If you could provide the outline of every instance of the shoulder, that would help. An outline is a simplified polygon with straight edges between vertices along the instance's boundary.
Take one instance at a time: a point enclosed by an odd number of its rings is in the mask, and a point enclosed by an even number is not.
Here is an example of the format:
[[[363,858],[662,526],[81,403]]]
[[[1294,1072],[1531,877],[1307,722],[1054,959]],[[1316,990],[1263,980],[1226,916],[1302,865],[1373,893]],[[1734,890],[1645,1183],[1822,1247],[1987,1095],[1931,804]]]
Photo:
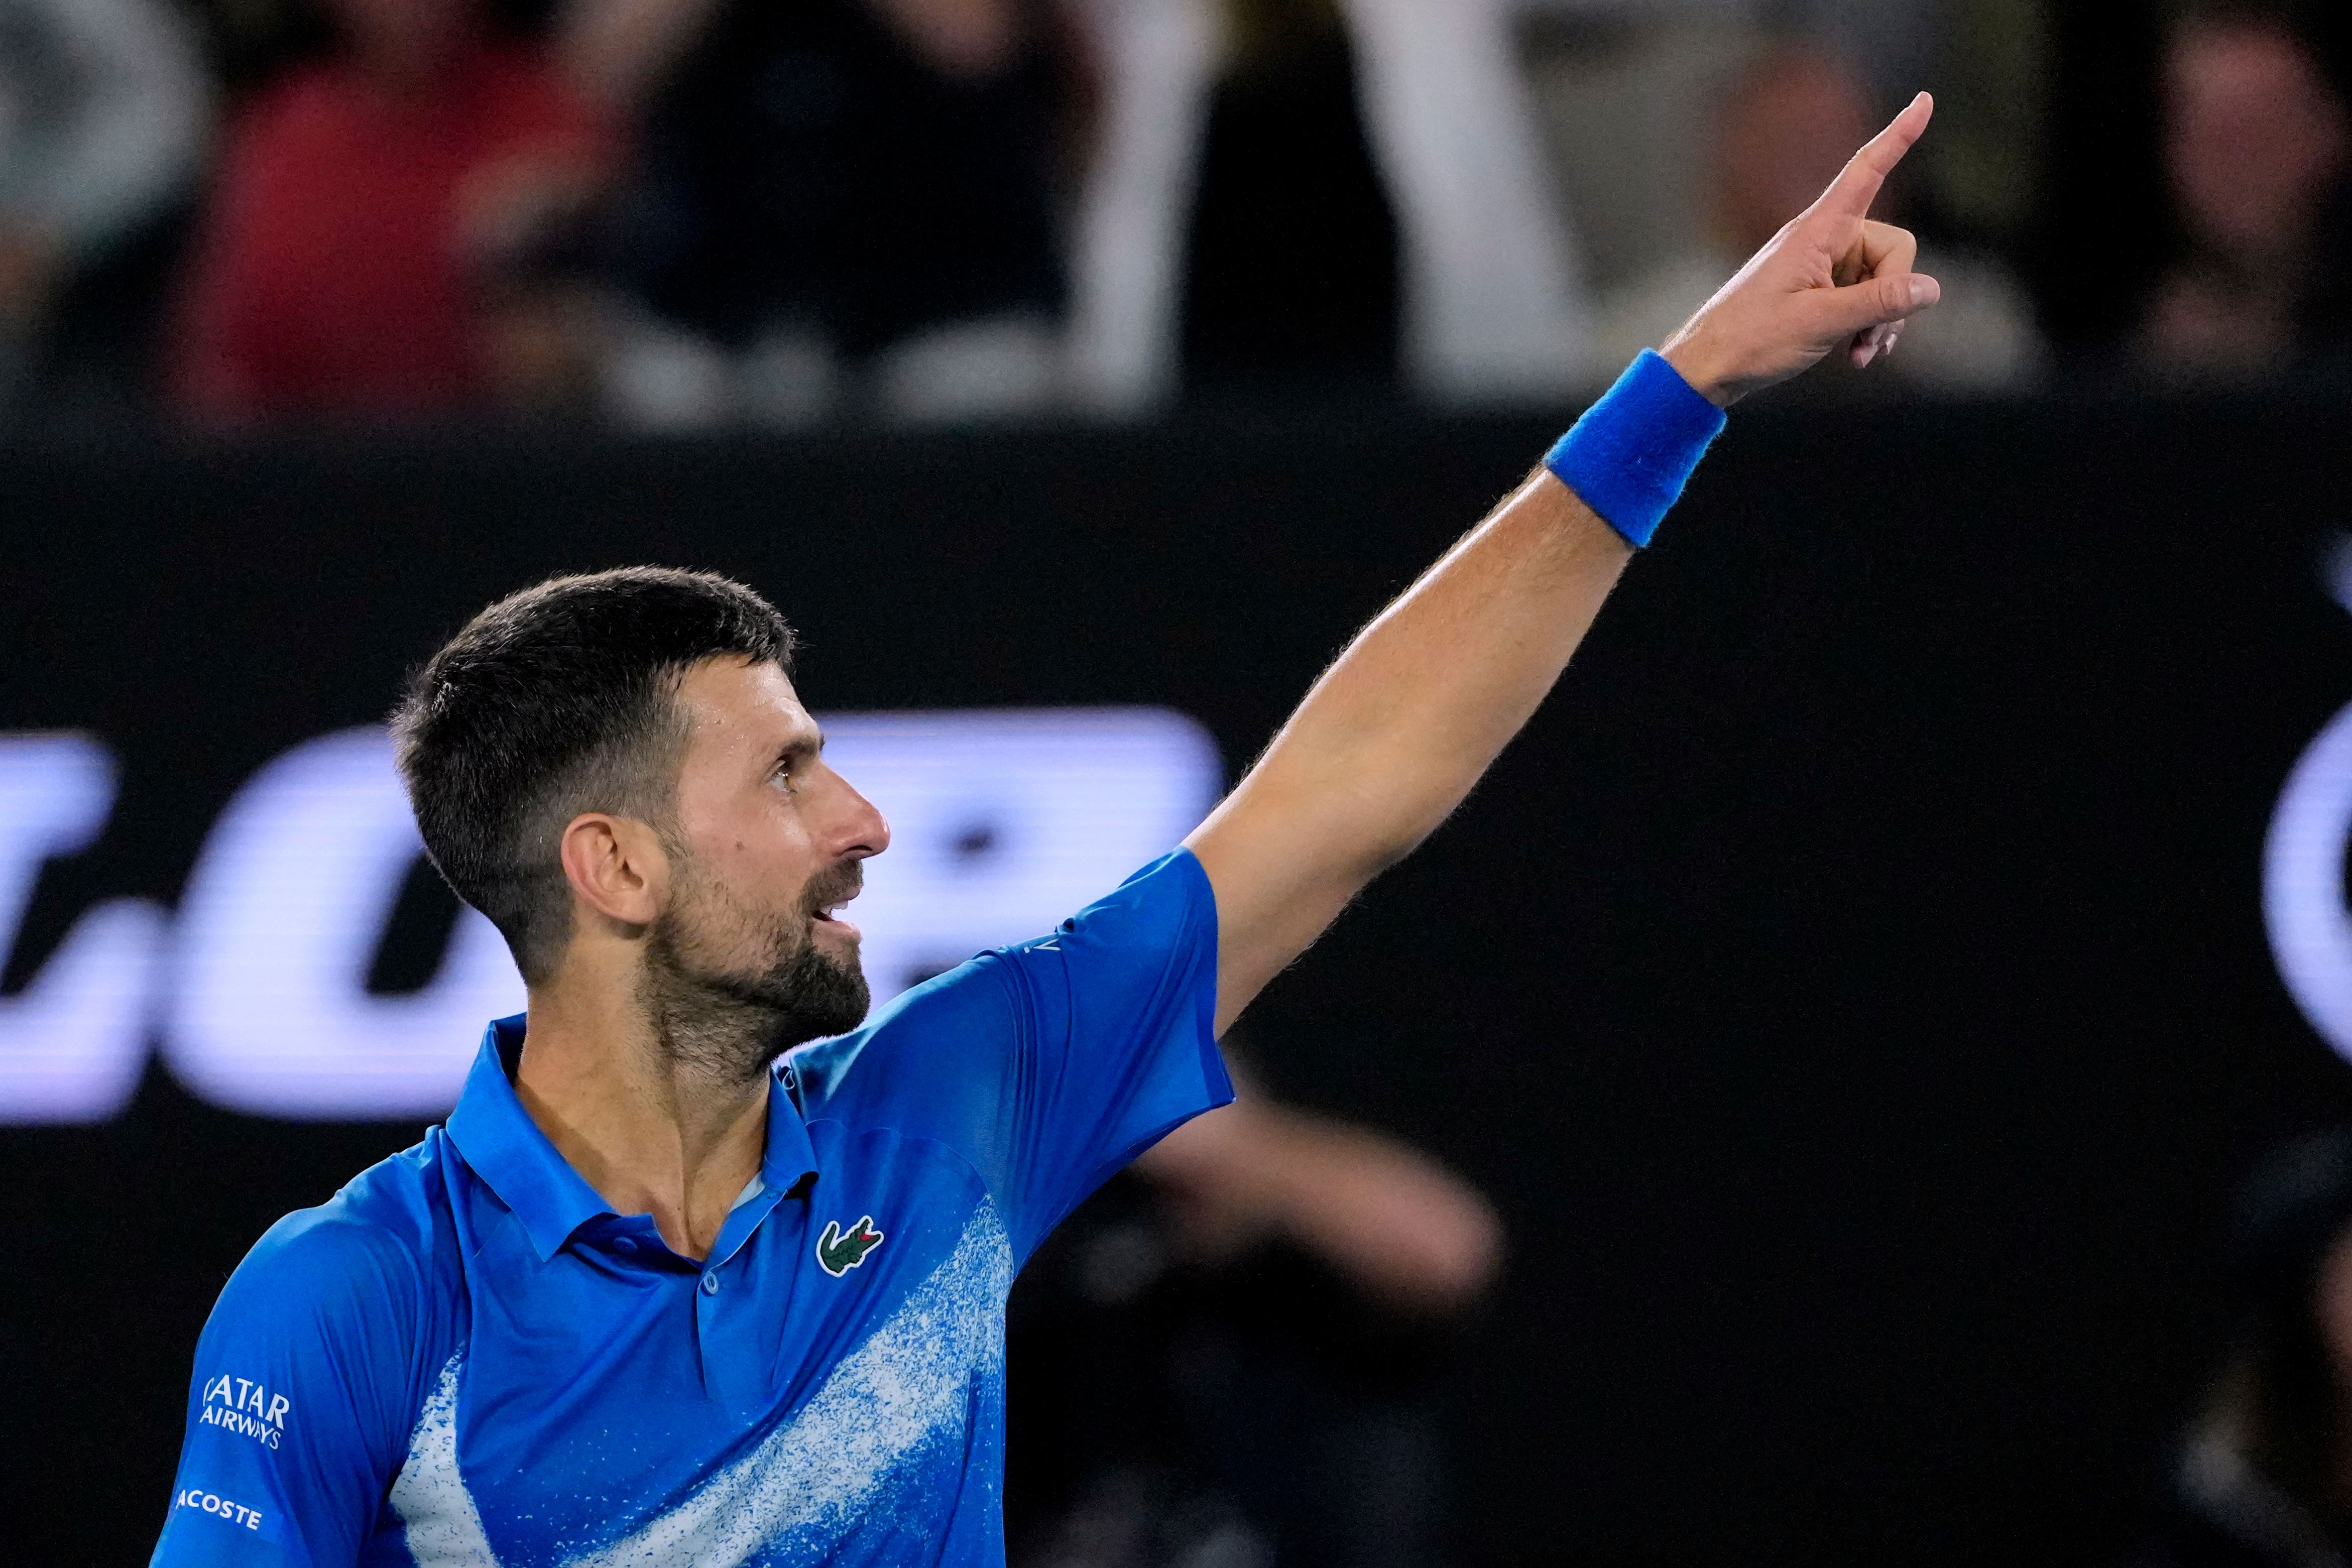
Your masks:
[[[917,1059],[940,1058],[940,1066],[970,1055],[978,1040],[1003,1035],[1017,1026],[1014,986],[1007,967],[1006,949],[982,954],[892,998],[854,1032],[800,1048],[787,1058],[804,1114],[808,1120],[836,1119],[856,1125],[889,1122],[894,1113],[891,1090],[909,1087],[908,1070],[924,1064]]]
[[[1063,923],[1058,936],[1090,941],[1113,941],[1143,947],[1175,944],[1204,933],[1213,938],[1216,917],[1214,892],[1203,867],[1189,849],[1180,848],[1138,870],[1114,891]]]
[[[1142,868],[1112,891],[1039,937],[990,950],[903,993],[882,1007],[856,1031],[800,1049],[789,1056],[805,1117],[880,1124],[915,1110],[935,1110],[942,1097],[985,1096],[1006,1085],[1000,1069],[1019,1067],[1019,1046],[1066,1035],[1083,1019],[1091,1025],[1146,1003],[1152,994],[1213,977],[1216,935],[1215,894],[1198,859],[1181,848]]]
[[[340,1338],[353,1333],[373,1340],[388,1332],[405,1338],[426,1315],[429,1300],[449,1270],[436,1268],[436,1256],[452,1243],[438,1134],[362,1173],[325,1204],[285,1215],[262,1236],[233,1274],[214,1316],[231,1311],[278,1329],[310,1328]]]
[[[1157,1005],[1172,994],[1213,982],[1219,932],[1215,893],[1202,864],[1188,849],[1179,849],[1143,867],[1108,894],[1066,919],[1049,936],[1003,951],[1009,966],[1022,977],[1022,989],[1039,1027],[1050,1031],[1101,1026],[1110,1017],[1156,1016]]]

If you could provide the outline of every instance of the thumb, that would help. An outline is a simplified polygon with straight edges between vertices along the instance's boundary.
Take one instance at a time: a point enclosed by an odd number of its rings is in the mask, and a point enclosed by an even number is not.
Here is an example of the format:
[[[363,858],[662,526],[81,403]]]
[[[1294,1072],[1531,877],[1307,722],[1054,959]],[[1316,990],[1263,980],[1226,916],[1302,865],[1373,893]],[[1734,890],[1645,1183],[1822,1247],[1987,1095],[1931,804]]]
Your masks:
[[[1847,287],[1816,291],[1822,336],[1832,338],[1849,336],[1875,327],[1906,319],[1934,305],[1940,297],[1940,286],[1933,277],[1924,274],[1905,272],[1881,276]]]

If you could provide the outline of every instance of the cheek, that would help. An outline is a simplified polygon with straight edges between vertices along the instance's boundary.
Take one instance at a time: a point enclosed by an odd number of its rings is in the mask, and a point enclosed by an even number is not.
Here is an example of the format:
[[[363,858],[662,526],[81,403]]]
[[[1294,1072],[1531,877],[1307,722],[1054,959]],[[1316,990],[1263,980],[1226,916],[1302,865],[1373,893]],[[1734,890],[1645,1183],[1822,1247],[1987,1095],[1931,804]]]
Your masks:
[[[746,810],[709,824],[698,849],[735,901],[745,908],[773,912],[794,906],[805,889],[811,870],[811,856],[805,835],[789,811]]]
[[[779,895],[737,866],[713,866],[706,862],[698,875],[679,888],[679,896],[671,908],[671,932],[680,950],[700,964],[736,972],[767,968],[809,939],[793,898]]]

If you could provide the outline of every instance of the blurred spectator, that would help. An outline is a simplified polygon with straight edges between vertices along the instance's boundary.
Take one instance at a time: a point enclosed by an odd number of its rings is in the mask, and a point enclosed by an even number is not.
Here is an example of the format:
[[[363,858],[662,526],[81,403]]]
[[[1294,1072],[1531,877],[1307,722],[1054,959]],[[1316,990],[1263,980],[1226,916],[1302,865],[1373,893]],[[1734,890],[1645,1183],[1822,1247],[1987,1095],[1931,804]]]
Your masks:
[[[54,308],[73,279],[177,197],[205,152],[209,101],[194,42],[175,14],[146,0],[0,0],[0,412],[20,402],[31,387]]]
[[[2181,1446],[2168,1483],[2159,1530],[2134,1568],[2338,1568],[2352,1558],[2352,1129],[2307,1136],[2279,1150],[2260,1166],[2242,1192],[2229,1239],[2247,1312],[2238,1343],[2209,1392],[2205,1408]]]
[[[1516,40],[1543,146],[1550,194],[1559,209],[1571,215],[1587,286],[1600,298],[1706,243],[1707,135],[1725,87],[1761,45],[1749,8],[1734,3],[1597,5],[1586,0],[1520,0]]]
[[[541,51],[494,29],[472,0],[330,0],[341,47],[327,59],[293,68],[240,115],[218,172],[186,285],[170,363],[171,391],[185,413],[218,422],[290,414],[421,413],[495,402],[541,403],[582,397],[593,379],[592,326],[581,303],[539,271],[545,243],[593,193],[608,154],[595,114]]]
[[[178,7],[201,32],[208,71],[224,102],[237,105],[298,62],[321,53],[332,45],[334,35],[319,0],[176,0]]]
[[[2051,0],[1517,0],[1519,56],[1536,108],[1556,202],[1573,217],[1586,274],[1596,295],[1619,298],[1674,265],[1728,249],[1718,229],[1719,135],[1724,102],[1759,58],[1782,40],[1801,39],[1849,69],[1873,128],[1923,87],[1937,98],[1935,131],[1904,162],[1900,215],[1947,258],[1955,248],[2019,262],[2038,255],[2028,244],[2036,214],[2051,73]],[[1614,374],[1617,341],[1591,368],[1593,378]]]
[[[1346,250],[1365,230],[1363,196],[1330,210],[1349,214],[1350,233],[1324,232],[1266,194],[1325,171],[1349,173],[1348,138],[1368,146],[1378,190],[1394,214],[1397,324],[1381,323],[1410,389],[1443,404],[1559,396],[1578,381],[1587,322],[1570,243],[1547,196],[1528,98],[1512,59],[1505,0],[1091,0],[1108,79],[1105,139],[1087,183],[1076,235],[1071,368],[1074,393],[1083,407],[1136,413],[1164,402],[1176,392],[1189,337],[1193,363],[1228,370],[1226,349],[1283,309],[1322,319],[1333,311],[1316,293],[1327,281],[1357,296],[1358,315],[1382,309],[1383,284]],[[1268,336],[1264,369],[1280,375],[1284,360],[1349,359],[1345,322]],[[1213,233],[1223,235],[1223,256],[1187,256]],[[1328,195],[1299,187],[1295,204],[1308,215]],[[1255,193],[1212,190],[1210,179],[1250,181]],[[1199,319],[1218,309],[1234,312],[1223,328]]]
[[[1368,145],[1359,102],[1357,55],[1335,0],[1253,0],[1226,5],[1225,63],[1208,101],[1190,221],[1184,231],[1185,263],[1181,306],[1181,364],[1187,391],[1283,395],[1367,386],[1391,390],[1398,383],[1401,318],[1400,246],[1394,211]]]
[[[1435,1394],[1454,1325],[1489,1286],[1500,1259],[1500,1227],[1484,1197],[1427,1157],[1381,1134],[1272,1103],[1240,1073],[1242,1099],[1175,1132],[1067,1220],[1025,1270],[1014,1296],[1008,1365],[1012,1382],[1008,1533],[1021,1568],[1149,1568],[1186,1563],[1250,1563],[1261,1568],[1429,1568],[1447,1557],[1445,1447]]]
[[[2200,9],[2177,25],[2168,37],[2162,68],[2164,162],[2181,241],[2180,254],[2154,289],[2142,330],[2143,351],[2159,368],[2188,373],[2252,373],[2281,365],[2300,350],[2344,348],[2352,330],[2352,289],[2342,262],[2347,135],[2346,102],[2326,77],[2308,40],[2281,12],[2242,5]]]
[[[1594,378],[1613,374],[1642,348],[1660,345],[1749,256],[1820,193],[1858,146],[1878,129],[1880,115],[1865,83],[1837,57],[1802,43],[1787,42],[1760,53],[1732,80],[1713,117],[1707,169],[1708,241],[1607,297],[1594,337]],[[2043,353],[2021,291],[2000,265],[1982,256],[1923,248],[1917,266],[1939,279],[1945,293],[1936,310],[1908,324],[1890,368],[1909,380],[1943,389],[1987,391],[2016,386],[2039,371]],[[1899,202],[1899,184],[1881,203],[1882,212]]]
[[[1064,0],[585,0],[571,20],[571,50],[578,69],[618,108],[641,114],[643,157],[618,228],[626,267],[658,319],[694,336],[639,338],[618,367],[618,399],[642,420],[695,422],[738,410],[773,423],[818,416],[845,398],[866,401],[887,418],[939,419],[1030,412],[1055,398],[1065,294],[1057,199],[1069,182],[1088,99],[1087,57]],[[679,361],[700,344],[702,370],[677,381]]]

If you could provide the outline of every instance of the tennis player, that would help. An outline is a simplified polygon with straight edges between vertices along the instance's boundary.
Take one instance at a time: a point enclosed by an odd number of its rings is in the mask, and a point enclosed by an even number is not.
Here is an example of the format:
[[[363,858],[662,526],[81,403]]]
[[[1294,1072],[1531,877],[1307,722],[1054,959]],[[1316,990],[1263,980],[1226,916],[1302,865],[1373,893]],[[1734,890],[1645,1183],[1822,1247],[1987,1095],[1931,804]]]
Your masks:
[[[1906,234],[1865,216],[1880,184],[1930,118],[1924,94],[1664,347],[1643,354],[1518,488],[1354,640],[1237,789],[1181,846],[1041,937],[974,958],[867,1017],[856,928],[841,916],[889,828],[822,756],[822,737],[791,682],[792,633],[757,594],[713,576],[643,569],[548,581],[485,610],[420,671],[395,720],[399,758],[427,851],[453,887],[503,931],[528,986],[528,1013],[492,1023],[448,1124],[265,1234],[227,1283],[197,1346],[184,1453],[155,1563],[610,1568],[640,1565],[1002,1563],[1003,1307],[1019,1264],[1087,1192],[1174,1126],[1232,1098],[1216,1037],[1369,882],[1435,829],[1535,709],[1738,398],[1840,350],[1866,366],[1937,294]]]

